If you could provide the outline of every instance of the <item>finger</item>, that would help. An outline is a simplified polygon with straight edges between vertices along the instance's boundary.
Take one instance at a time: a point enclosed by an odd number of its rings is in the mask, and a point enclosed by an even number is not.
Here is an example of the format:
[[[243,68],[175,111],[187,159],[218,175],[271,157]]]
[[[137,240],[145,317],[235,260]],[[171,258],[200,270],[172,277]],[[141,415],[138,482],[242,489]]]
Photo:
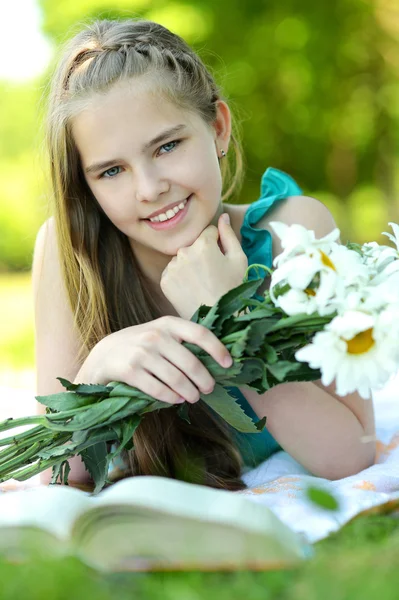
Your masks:
[[[162,368],[158,371],[162,373],[162,379],[173,389],[190,402],[199,400],[199,393],[208,394],[214,389],[215,381],[209,372],[197,357],[180,343],[176,339],[173,343],[170,339],[160,344],[159,352],[165,360],[163,365],[157,365]]]
[[[218,228],[214,225],[208,225],[210,226],[206,227],[198,237],[196,241],[197,241],[201,239],[205,239],[210,240],[217,241],[219,234]]]
[[[231,356],[228,350],[216,336],[208,329],[202,325],[181,319],[180,317],[168,316],[166,321],[171,332],[179,342],[184,341],[195,344],[202,348],[218,362],[224,368],[230,367],[233,361]]]
[[[196,386],[189,377],[190,369],[187,363],[187,359],[181,357],[179,351],[173,352],[173,344],[170,339],[164,346],[159,347],[159,355],[155,356],[151,361],[151,365],[146,365],[145,368],[179,397],[183,398],[190,403],[196,403],[200,398],[200,393],[205,393],[203,389],[204,386],[202,382],[200,388]],[[190,355],[191,353],[175,341],[175,346],[182,348]],[[211,386],[207,386],[206,389],[209,393]],[[205,370],[209,377],[209,373]]]
[[[164,383],[158,379],[153,373],[142,368],[136,373],[134,377],[124,377],[125,383],[140,390],[146,394],[151,396],[157,400],[171,404],[179,404],[186,399],[184,398],[181,399],[179,395]]]
[[[243,251],[240,243],[232,227],[231,227],[229,215],[227,213],[223,213],[220,217],[218,223],[218,229],[220,241],[222,247],[225,255],[236,254]],[[225,215],[228,219],[228,224],[225,220]]]

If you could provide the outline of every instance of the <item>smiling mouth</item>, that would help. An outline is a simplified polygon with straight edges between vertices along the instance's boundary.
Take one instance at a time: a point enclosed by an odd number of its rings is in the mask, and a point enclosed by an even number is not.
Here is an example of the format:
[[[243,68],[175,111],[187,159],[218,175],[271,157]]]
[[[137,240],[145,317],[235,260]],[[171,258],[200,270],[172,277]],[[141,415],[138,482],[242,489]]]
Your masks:
[[[184,207],[180,208],[181,209],[174,213],[176,214],[166,219],[160,220],[162,221],[156,220],[155,221],[152,219],[159,217],[160,214],[164,214],[166,215],[168,211],[164,213],[160,213],[153,218],[147,218],[142,220],[153,222],[151,223],[164,223],[170,220],[173,220],[179,213],[183,211],[188,202],[191,198],[192,194],[189,195],[189,196],[180,203],[181,205],[184,201]],[[169,209],[172,210],[173,212],[173,209]],[[178,206],[180,205],[175,205]]]

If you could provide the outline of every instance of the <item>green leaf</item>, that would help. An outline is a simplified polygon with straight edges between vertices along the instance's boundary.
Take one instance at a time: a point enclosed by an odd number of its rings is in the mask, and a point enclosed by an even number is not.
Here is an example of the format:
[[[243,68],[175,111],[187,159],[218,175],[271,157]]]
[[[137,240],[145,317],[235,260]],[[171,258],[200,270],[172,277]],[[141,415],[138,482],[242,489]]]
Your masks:
[[[212,306],[205,317],[205,318],[201,320],[200,324],[206,327],[212,331],[214,327],[215,322],[217,319],[219,315],[219,309],[218,305],[219,303],[218,302]]]
[[[270,319],[270,320],[265,319],[264,321],[257,321],[250,323],[247,337],[246,354],[249,356],[254,356],[258,353],[260,348],[265,341],[266,336],[269,331],[274,324],[274,320]]]
[[[262,353],[266,361],[269,365],[272,364],[276,363],[278,360],[278,355],[276,351],[272,346],[268,344],[264,344],[262,348]]]
[[[65,388],[69,391],[75,391],[83,395],[108,396],[110,388],[106,386],[97,384],[74,384],[63,378],[57,376],[57,378]]]
[[[300,329],[313,328],[318,328],[314,330],[322,329],[324,325],[330,322],[335,314],[322,317],[315,312],[310,315],[304,314],[298,314],[286,317],[282,317],[276,321],[274,325],[271,329],[272,332],[279,331],[286,328],[291,330],[291,334],[297,333]],[[280,340],[281,338],[281,332],[280,334]]]
[[[135,398],[139,400],[143,400],[152,401],[155,399],[137,388],[127,385],[129,384],[119,382],[112,390],[109,394],[109,398],[117,396],[121,397],[124,396],[131,398]]]
[[[62,467],[63,461],[61,460],[60,462],[55,464],[52,468],[52,476],[50,481],[50,485],[53,485],[57,483],[57,480],[60,475]]]
[[[68,423],[60,424],[50,424],[48,428],[64,431],[75,431],[81,429],[88,429],[103,422],[108,420],[115,413],[131,401],[128,397],[117,398],[119,397],[113,397],[108,399],[102,400],[91,406],[85,411],[81,412],[72,418]]]
[[[362,256],[363,256],[362,247],[360,244],[353,242],[349,242],[349,240],[346,244],[346,247],[350,250],[356,251],[356,252]]]
[[[299,363],[281,360],[271,365],[267,364],[266,367],[269,372],[280,382],[284,381],[288,373],[294,372],[300,368],[300,364]]]
[[[287,373],[284,379],[285,382],[314,381],[321,379],[321,371],[318,369],[314,369],[310,368],[308,364],[299,364],[298,368],[294,371]]]
[[[252,321],[267,318],[272,318],[277,314],[277,309],[273,306],[262,306],[258,307],[247,314],[240,315],[234,319],[238,322]],[[277,320],[275,318],[275,323]]]
[[[132,438],[135,431],[140,423],[142,419],[139,415],[135,415],[132,417],[122,422],[121,431],[116,449],[111,453],[107,457],[108,464],[113,460],[130,444],[130,450],[133,446],[133,442]]]
[[[167,408],[171,406],[171,404],[166,402],[160,401],[154,399],[154,400],[141,410],[139,412],[140,415],[143,415],[147,413],[162,409]]]
[[[188,402],[184,402],[178,407],[177,412],[178,416],[183,419],[188,423],[191,424],[191,422],[189,416],[189,409]]]
[[[123,422],[122,429],[121,446],[122,449],[129,444],[129,441],[132,440],[134,433],[141,422],[142,418],[137,415],[135,415]]]
[[[118,411],[115,411],[107,420],[100,423],[92,427],[93,430],[97,428],[102,427],[108,426],[117,422],[123,422],[124,419],[132,415],[138,414],[141,415],[145,411],[148,404],[147,400],[130,399],[127,405]]]
[[[241,373],[242,367],[242,362],[234,361],[232,365],[228,368],[224,368],[209,355],[202,355],[198,357],[198,358],[216,381],[222,385],[233,385],[231,382]]]
[[[109,463],[107,449],[105,442],[100,442],[92,445],[81,452],[80,455],[95,484],[95,488],[92,494],[97,494],[104,486],[107,480],[108,468]]]
[[[251,324],[250,324],[241,332],[241,336],[232,344],[230,351],[231,356],[234,358],[241,358],[244,353],[245,352],[248,338],[249,337]]]
[[[60,411],[87,406],[98,401],[97,396],[82,396],[74,392],[62,392],[46,396],[35,396],[36,400],[42,404],[53,410]]]
[[[262,281],[261,279],[255,279],[257,280],[248,281],[229,291],[218,300],[217,307],[220,316],[215,324],[214,322],[214,332],[217,337],[220,335],[224,321],[234,315],[234,313],[243,308],[243,300],[250,298],[255,294]]]
[[[78,454],[85,450],[91,446],[104,442],[117,441],[117,437],[115,432],[112,428],[108,427],[104,427],[103,429],[96,429],[88,431],[88,435],[86,440],[76,447],[75,454]]]
[[[88,438],[89,432],[89,430],[79,430],[74,432],[73,431],[71,440],[80,444],[84,442]]]
[[[250,383],[258,378],[261,378],[265,368],[263,363],[260,359],[256,358],[248,358],[244,359],[240,362],[241,368],[241,372],[235,376],[233,380],[230,385],[236,386],[240,386],[241,384]]]
[[[62,457],[62,456],[66,455],[70,458],[70,452],[74,452],[75,449],[79,447],[79,444],[75,442],[76,443],[70,443],[60,446],[49,448],[45,448],[37,453],[38,457],[45,459],[49,459],[54,458],[58,456]]]
[[[64,485],[68,485],[68,477],[71,469],[68,461],[64,461],[64,469],[62,477],[62,482],[63,480]]]
[[[320,488],[313,486],[308,486],[306,493],[307,498],[313,503],[327,510],[333,511],[337,511],[340,507],[338,500],[329,492]]]
[[[207,314],[211,307],[210,307],[206,305],[200,305],[200,306],[197,310],[193,315],[190,320],[191,321],[195,323],[199,323]]]
[[[213,391],[209,394],[201,394],[201,400],[203,401],[228,423],[238,431],[246,433],[256,433],[259,431],[250,417],[248,417],[236,400],[224,388],[218,384],[216,384]]]
[[[264,428],[266,424],[267,418],[265,415],[263,418],[255,423],[256,428],[260,431],[262,431]]]

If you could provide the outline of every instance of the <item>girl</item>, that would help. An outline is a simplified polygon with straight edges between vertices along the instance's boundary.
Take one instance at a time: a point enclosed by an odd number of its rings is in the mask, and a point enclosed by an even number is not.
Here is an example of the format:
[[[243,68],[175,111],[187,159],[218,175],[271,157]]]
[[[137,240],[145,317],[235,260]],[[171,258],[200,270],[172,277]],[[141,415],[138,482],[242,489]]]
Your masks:
[[[66,44],[51,84],[46,124],[46,141],[49,154],[54,214],[41,228],[36,239],[32,273],[35,298],[37,393],[43,396],[63,390],[57,375],[76,382],[105,384],[114,380],[123,381],[169,404],[189,402],[191,425],[178,416],[175,407],[148,414],[134,435],[134,449],[124,454],[124,462],[110,473],[110,478],[146,474],[183,478],[195,477],[205,485],[235,490],[245,487],[241,475],[244,469],[254,467],[277,450],[284,449],[314,475],[334,479],[351,475],[374,463],[375,442],[364,443],[362,436],[374,433],[373,406],[353,393],[341,399],[319,382],[281,384],[264,394],[229,388],[251,418],[267,417],[267,428],[260,434],[239,434],[199,401],[200,395],[210,393],[215,383],[207,370],[181,342],[194,342],[227,368],[233,362],[227,350],[208,329],[189,320],[200,304],[213,305],[221,295],[241,283],[248,264],[259,262],[272,266],[272,257],[281,251],[279,242],[268,229],[269,220],[303,224],[321,238],[336,226],[328,210],[317,200],[301,195],[301,190],[287,174],[269,168],[262,177],[260,200],[246,204],[225,203],[242,182],[242,156],[229,107],[204,63],[182,39],[157,23],[144,20],[97,20],[84,27]],[[79,456],[70,461],[70,481],[79,487],[89,483],[89,476]],[[47,483],[51,474],[47,471],[41,481]],[[235,168],[228,166],[233,153]]]

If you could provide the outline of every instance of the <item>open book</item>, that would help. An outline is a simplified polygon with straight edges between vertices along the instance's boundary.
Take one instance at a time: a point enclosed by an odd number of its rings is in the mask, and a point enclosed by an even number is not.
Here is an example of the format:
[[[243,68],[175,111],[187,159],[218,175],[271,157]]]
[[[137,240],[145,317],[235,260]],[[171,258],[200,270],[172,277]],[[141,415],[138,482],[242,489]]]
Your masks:
[[[289,568],[312,555],[313,549],[300,534],[290,529],[267,507],[250,500],[238,493],[156,476],[137,476],[121,480],[95,495],[64,485],[41,486],[25,490],[0,493],[0,555],[5,555],[11,560],[23,560],[34,554],[48,554],[52,556],[72,554],[94,568],[105,571],[186,570],[192,569],[209,570],[250,569],[254,570]]]

